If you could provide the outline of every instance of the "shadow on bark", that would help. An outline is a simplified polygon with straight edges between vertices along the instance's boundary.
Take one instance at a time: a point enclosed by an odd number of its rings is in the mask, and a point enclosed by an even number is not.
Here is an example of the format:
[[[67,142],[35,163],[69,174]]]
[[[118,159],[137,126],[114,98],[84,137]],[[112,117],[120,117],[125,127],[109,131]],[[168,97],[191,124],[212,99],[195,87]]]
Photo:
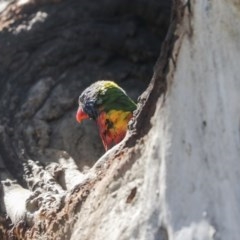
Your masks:
[[[136,140],[146,133],[150,126],[147,122],[153,114],[157,98],[165,88],[165,82],[156,76],[149,85],[155,63],[159,55],[161,44],[168,28],[170,11],[170,1],[100,1],[62,1],[35,1],[23,4],[19,1],[10,2],[1,13],[0,30],[0,85],[0,114],[0,176],[2,181],[1,194],[1,207],[2,239],[13,237],[17,239],[23,236],[27,239],[37,239],[42,232],[46,231],[49,239],[54,239],[56,231],[65,240],[71,235],[71,227],[74,221],[69,215],[78,212],[95,183],[104,177],[107,171],[101,171],[103,162],[108,159],[104,169],[110,167],[113,157],[120,160],[122,155],[138,153],[127,150],[123,146],[134,147]],[[88,85],[99,79],[113,79],[128,92],[131,97],[137,101],[138,96],[149,86],[148,90],[140,99],[139,109],[140,116],[138,120],[130,124],[130,135],[137,134],[119,145],[117,155],[114,149],[108,153],[95,166],[94,164],[104,152],[96,127],[91,120],[80,125],[74,120],[78,96]],[[21,199],[17,212],[12,210],[16,199]],[[52,220],[58,215],[57,223]],[[119,174],[125,169],[121,167]],[[158,89],[151,92],[153,87]],[[167,50],[163,54],[170,54]]]

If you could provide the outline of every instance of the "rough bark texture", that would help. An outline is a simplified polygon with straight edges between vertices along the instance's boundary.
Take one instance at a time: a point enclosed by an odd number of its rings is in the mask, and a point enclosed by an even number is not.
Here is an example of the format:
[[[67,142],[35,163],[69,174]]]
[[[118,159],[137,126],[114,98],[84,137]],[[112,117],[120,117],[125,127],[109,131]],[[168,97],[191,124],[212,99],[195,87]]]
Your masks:
[[[45,237],[49,239],[111,239],[147,239],[162,240],[175,239],[180,240],[201,239],[212,240],[239,239],[240,231],[239,227],[240,217],[239,203],[240,199],[239,179],[240,171],[240,124],[239,120],[240,106],[239,83],[240,30],[239,26],[240,10],[239,2],[226,0],[222,1],[214,0],[192,1],[174,0],[171,23],[158,60],[155,67],[152,79],[147,89],[139,100],[139,106],[134,119],[129,125],[130,129],[125,140],[101,157],[91,169],[83,173],[79,172],[72,158],[64,153],[45,167],[40,166],[33,161],[28,161],[24,166],[24,174],[29,190],[22,188],[19,184],[6,181],[2,183],[3,195],[6,211],[11,219],[15,219],[15,226],[10,230],[8,219],[2,218],[2,233],[5,237],[10,234],[27,239],[38,239]],[[19,197],[22,203],[17,212],[12,210],[13,196]],[[4,126],[2,127],[3,139],[7,139]]]
[[[0,50],[1,102],[0,108],[3,117],[1,118],[2,134],[10,140],[2,140],[4,158],[8,158],[8,163],[14,165],[8,168],[15,173],[17,168],[21,179],[22,171],[22,162],[27,158],[36,159],[42,162],[58,160],[59,150],[67,151],[75,160],[81,170],[84,165],[91,166],[104,152],[95,124],[89,120],[81,125],[77,124],[74,117],[77,106],[77,99],[82,90],[95,81],[101,79],[111,79],[116,81],[136,100],[147,86],[152,74],[152,69],[160,50],[160,44],[166,32],[169,15],[170,3],[161,4],[156,1],[132,1],[128,3],[121,1],[73,1],[69,1],[29,1],[25,4],[20,3],[24,1],[15,1],[6,8],[1,14]]]
[[[160,51],[160,47],[167,30],[170,13],[170,1],[117,1],[86,1],[72,0],[62,1],[54,0],[44,1],[37,0],[33,1],[6,1],[0,3],[0,99],[0,168],[1,188],[1,224],[0,239],[37,239],[45,237],[50,240],[58,237],[69,240],[76,218],[74,217],[80,210],[82,202],[94,188],[95,184],[105,175],[105,171],[100,172],[101,166],[101,161],[93,168],[89,170],[84,166],[91,167],[104,152],[95,124],[89,120],[80,125],[75,120],[78,96],[84,88],[99,79],[109,79],[114,80],[126,90],[130,96],[136,100],[148,85],[152,75],[153,67]]]

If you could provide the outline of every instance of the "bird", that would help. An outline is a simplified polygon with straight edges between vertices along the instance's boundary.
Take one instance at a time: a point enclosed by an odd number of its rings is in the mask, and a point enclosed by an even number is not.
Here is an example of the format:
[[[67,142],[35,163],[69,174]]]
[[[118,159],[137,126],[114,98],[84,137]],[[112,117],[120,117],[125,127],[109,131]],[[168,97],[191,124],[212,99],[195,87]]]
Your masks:
[[[76,118],[77,122],[81,123],[84,119],[91,119],[95,121],[98,127],[99,133],[104,147],[106,151],[122,141],[126,134],[128,127],[128,123],[133,116],[133,112],[137,107],[136,103],[132,100],[120,86],[113,81],[107,80],[99,80],[88,87],[83,91],[79,97],[78,102],[79,106],[76,114]]]

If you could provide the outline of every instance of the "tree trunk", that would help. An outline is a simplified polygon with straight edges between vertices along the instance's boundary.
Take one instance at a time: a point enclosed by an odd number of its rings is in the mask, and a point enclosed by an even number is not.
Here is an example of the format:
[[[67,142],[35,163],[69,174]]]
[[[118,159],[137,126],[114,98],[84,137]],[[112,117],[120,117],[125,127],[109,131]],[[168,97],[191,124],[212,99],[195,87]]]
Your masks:
[[[233,0],[223,1],[212,0],[194,1],[175,0],[173,3],[171,23],[159,57],[155,67],[152,79],[147,89],[141,96],[134,119],[130,122],[128,135],[122,142],[106,153],[88,171],[80,172],[74,161],[67,153],[61,152],[55,155],[54,162],[50,157],[44,167],[29,159],[25,164],[23,170],[28,189],[22,187],[17,183],[7,180],[3,181],[2,188],[3,195],[2,204],[10,219],[2,217],[1,235],[6,238],[11,235],[18,239],[22,236],[26,239],[90,239],[149,239],[163,240],[172,239],[182,240],[199,239],[229,239],[238,240],[240,233],[239,224],[240,218],[238,177],[240,173],[240,116],[240,88],[238,60],[240,55],[239,34],[240,6],[238,2]],[[7,139],[11,139],[3,126],[1,132],[6,145]],[[4,163],[6,152],[2,150],[1,155]],[[19,207],[14,206],[16,197],[19,201]],[[9,228],[11,220],[15,225]],[[37,156],[44,156],[41,151]]]

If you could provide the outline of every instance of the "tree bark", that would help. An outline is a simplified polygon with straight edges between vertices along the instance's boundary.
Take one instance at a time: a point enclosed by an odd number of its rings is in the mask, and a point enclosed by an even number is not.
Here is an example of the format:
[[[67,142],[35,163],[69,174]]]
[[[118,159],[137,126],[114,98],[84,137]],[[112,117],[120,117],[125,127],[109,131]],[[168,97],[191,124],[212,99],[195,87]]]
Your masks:
[[[240,5],[235,1],[220,1],[212,0],[194,1],[174,0],[172,10],[172,17],[167,36],[162,45],[161,53],[155,66],[153,77],[146,91],[141,95],[134,119],[130,122],[128,135],[121,143],[103,155],[88,171],[82,172],[77,168],[74,160],[67,153],[61,152],[57,161],[51,161],[43,167],[34,161],[28,160],[24,166],[24,175],[29,189],[24,189],[17,183],[5,180],[2,184],[3,197],[2,202],[14,226],[10,229],[8,219],[2,218],[1,234],[3,238],[12,234],[15,238],[34,239],[80,239],[159,239],[163,240],[172,239],[182,240],[199,239],[238,239],[240,234],[238,225],[240,219],[238,178],[240,174],[240,120],[239,69],[238,65],[240,53],[239,35]],[[21,199],[21,206],[14,210],[13,196]],[[9,138],[2,127],[2,137]]]

